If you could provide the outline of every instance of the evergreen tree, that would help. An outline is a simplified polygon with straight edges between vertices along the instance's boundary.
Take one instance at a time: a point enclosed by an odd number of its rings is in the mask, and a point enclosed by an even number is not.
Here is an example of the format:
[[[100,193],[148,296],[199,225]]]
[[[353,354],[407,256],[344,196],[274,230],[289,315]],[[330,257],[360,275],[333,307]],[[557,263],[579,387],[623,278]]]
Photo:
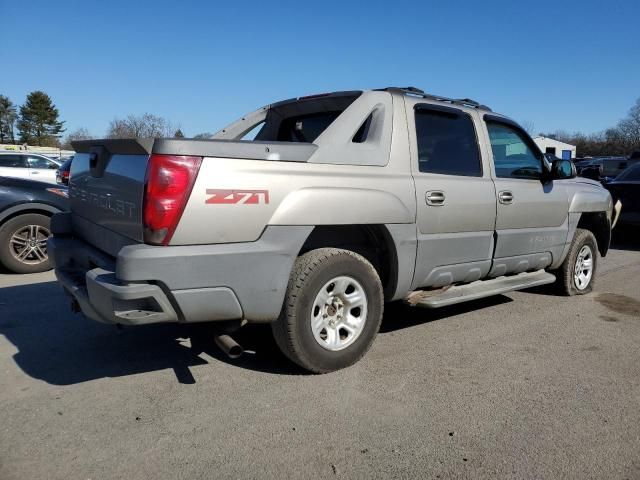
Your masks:
[[[175,131],[174,136],[174,138],[180,138],[178,139],[185,138],[185,136],[181,129],[179,128]]]
[[[16,108],[12,101],[7,97],[3,95],[0,95],[0,144],[10,142],[15,143],[14,127],[17,117],[17,113]]]
[[[20,117],[18,121],[18,127],[20,131],[20,140],[24,143],[34,143],[39,146],[52,143],[53,137],[58,135],[65,130],[63,127],[64,122],[59,120],[59,112],[48,95],[41,91],[34,91],[27,96],[25,104],[20,107]]]

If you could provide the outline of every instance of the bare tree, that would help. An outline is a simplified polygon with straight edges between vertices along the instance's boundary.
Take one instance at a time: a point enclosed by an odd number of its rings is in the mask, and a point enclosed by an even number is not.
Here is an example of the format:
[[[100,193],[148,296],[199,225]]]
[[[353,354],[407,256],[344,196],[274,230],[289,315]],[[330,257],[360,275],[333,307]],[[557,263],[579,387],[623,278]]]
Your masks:
[[[107,134],[107,138],[138,138],[161,137],[172,137],[175,131],[174,127],[168,120],[156,115],[146,113],[142,115],[130,115],[123,119],[115,119],[111,121]]]
[[[84,140],[88,140],[94,138],[85,127],[81,127],[69,133],[62,144],[62,148],[68,149],[72,148],[71,142],[75,141]]]
[[[204,132],[202,133],[197,134],[192,138],[197,139],[209,139],[211,138],[213,134],[211,133]]]
[[[616,127],[618,141],[622,144],[623,148],[630,152],[637,149],[640,149],[640,98],[636,100],[634,106],[629,111],[627,117],[621,120]]]
[[[520,122],[520,126],[531,136],[533,137],[535,134],[535,124],[533,121],[529,120],[523,120],[525,121]]]

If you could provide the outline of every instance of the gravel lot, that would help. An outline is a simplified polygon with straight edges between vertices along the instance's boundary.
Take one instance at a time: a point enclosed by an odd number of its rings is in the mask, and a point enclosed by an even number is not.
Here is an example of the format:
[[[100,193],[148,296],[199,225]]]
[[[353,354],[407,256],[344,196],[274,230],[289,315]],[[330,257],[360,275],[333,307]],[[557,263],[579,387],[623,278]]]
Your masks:
[[[236,338],[251,352],[235,362],[220,354],[206,329],[180,326],[154,326],[118,329],[85,320],[69,311],[67,300],[50,273],[28,276],[0,274],[0,479],[215,478],[608,478],[640,478],[640,244],[618,247],[601,263],[595,292],[585,297],[559,298],[542,289],[519,292],[433,312],[396,305],[388,306],[380,335],[366,358],[350,369],[323,376],[309,376],[292,366],[279,354],[267,327],[249,328]]]

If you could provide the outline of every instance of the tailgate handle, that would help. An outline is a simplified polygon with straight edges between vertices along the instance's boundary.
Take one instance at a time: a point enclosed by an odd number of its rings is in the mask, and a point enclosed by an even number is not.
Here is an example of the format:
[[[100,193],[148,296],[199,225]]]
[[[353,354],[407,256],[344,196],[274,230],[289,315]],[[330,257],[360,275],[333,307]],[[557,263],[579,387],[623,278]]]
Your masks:
[[[90,150],[89,163],[90,169],[90,173],[92,177],[98,178],[102,177],[110,159],[111,155],[109,151],[103,146],[92,146]]]

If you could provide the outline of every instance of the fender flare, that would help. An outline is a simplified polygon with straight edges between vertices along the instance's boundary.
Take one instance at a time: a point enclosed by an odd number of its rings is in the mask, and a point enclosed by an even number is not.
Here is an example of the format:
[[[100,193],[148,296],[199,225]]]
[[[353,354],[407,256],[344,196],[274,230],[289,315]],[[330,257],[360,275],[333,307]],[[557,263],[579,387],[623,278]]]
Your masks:
[[[21,203],[8,208],[0,213],[0,224],[4,223],[7,219],[12,217],[16,214],[21,212],[36,211],[42,211],[50,213],[52,215],[63,211],[53,206],[43,203],[33,202],[29,202],[27,203]]]

